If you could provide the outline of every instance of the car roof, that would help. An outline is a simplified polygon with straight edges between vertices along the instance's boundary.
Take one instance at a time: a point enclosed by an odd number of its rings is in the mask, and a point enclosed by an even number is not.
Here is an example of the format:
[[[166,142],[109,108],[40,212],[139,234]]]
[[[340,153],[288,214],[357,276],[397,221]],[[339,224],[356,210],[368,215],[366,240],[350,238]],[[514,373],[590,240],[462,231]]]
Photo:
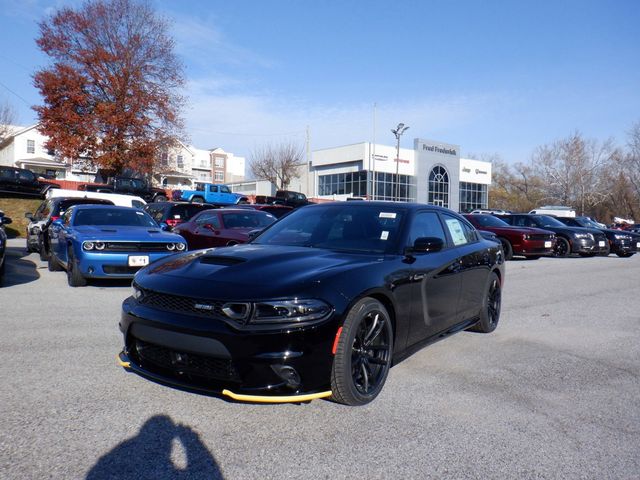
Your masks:
[[[125,210],[130,210],[135,211],[142,212],[142,209],[138,209],[133,207],[120,206],[114,205],[109,205],[87,204],[78,204],[73,206],[69,208],[76,210],[85,209],[102,209],[106,207],[110,209]]]

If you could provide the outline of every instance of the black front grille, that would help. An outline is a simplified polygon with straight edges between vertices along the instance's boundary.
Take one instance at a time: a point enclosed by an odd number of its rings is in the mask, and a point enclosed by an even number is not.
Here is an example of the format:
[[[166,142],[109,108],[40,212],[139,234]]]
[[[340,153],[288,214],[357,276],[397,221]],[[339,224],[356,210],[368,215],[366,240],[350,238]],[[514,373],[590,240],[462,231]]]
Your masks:
[[[540,234],[530,234],[529,237],[530,240],[534,240],[549,241],[554,239],[554,235]]]
[[[143,252],[168,251],[166,242],[106,242],[104,251],[115,252]]]
[[[135,274],[141,267],[118,266],[108,265],[104,265],[103,268],[104,273],[109,274],[119,275],[130,274]]]
[[[207,317],[213,317],[228,320],[228,318],[222,311],[223,302],[214,300],[201,299],[165,294],[143,289],[142,290],[142,295],[138,302],[143,305],[160,310],[192,314]]]
[[[142,341],[138,339],[134,339],[135,345],[135,351],[143,368],[149,368],[153,370],[155,367],[170,372],[173,376],[180,377],[185,375],[190,376],[196,376],[204,379],[232,381],[239,381],[239,376],[235,369],[231,360],[227,359],[213,358],[198,354],[179,352],[166,347]]]

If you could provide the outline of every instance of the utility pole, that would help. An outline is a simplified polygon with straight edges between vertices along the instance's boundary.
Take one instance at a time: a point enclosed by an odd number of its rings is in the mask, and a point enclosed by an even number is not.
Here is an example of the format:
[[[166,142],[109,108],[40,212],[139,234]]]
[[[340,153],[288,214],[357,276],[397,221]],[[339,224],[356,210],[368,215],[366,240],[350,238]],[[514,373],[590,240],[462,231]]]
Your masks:
[[[399,123],[396,129],[392,129],[391,132],[395,135],[397,142],[396,170],[395,185],[395,193],[394,197],[395,201],[399,201],[399,168],[400,158],[399,154],[400,146],[400,138],[403,133],[410,128],[403,123]]]
[[[307,176],[307,188],[306,195],[311,198],[310,183],[311,168],[310,147],[310,130],[307,124],[306,131],[306,153],[307,173],[306,178]]]

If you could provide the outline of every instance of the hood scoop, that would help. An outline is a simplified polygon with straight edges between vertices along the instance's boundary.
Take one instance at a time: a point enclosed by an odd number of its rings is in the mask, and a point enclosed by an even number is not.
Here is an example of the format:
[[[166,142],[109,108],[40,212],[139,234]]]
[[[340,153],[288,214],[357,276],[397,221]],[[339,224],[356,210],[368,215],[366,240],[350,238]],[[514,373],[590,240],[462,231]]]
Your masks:
[[[200,258],[200,263],[209,265],[230,266],[246,262],[245,258],[225,256],[205,255]]]
[[[113,233],[117,233],[117,230],[115,229],[101,229],[101,232]]]
[[[154,229],[152,230],[147,230],[148,233],[160,233],[160,230]]]

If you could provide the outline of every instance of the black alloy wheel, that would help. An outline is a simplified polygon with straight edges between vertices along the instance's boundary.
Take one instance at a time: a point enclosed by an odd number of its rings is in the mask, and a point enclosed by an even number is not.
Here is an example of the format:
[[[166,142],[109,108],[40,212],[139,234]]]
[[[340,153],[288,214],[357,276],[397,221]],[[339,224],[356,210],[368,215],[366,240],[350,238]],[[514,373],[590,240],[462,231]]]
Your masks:
[[[513,257],[513,249],[511,244],[508,240],[503,238],[499,238],[500,242],[501,242],[504,254],[505,260],[511,260]]]
[[[571,252],[569,241],[564,238],[558,237],[555,244],[553,253],[555,257],[564,258],[568,256]]]
[[[67,274],[68,282],[69,286],[74,287],[81,287],[87,285],[87,281],[86,279],[79,270],[77,266],[71,249],[69,249],[68,257],[67,270]]]
[[[357,302],[349,312],[343,326],[338,343],[334,359],[331,378],[332,398],[337,402],[352,406],[366,404],[375,399],[382,389],[386,380],[391,365],[393,338],[393,331],[389,314],[385,308],[379,301],[372,298],[366,297]]]
[[[501,284],[500,279],[496,273],[492,272],[488,278],[488,283],[485,292],[480,319],[477,323],[467,330],[481,333],[491,333],[496,329],[499,321],[501,309]]]
[[[157,195],[159,196],[155,197],[154,202],[165,202],[167,201],[167,197],[163,195]]]

